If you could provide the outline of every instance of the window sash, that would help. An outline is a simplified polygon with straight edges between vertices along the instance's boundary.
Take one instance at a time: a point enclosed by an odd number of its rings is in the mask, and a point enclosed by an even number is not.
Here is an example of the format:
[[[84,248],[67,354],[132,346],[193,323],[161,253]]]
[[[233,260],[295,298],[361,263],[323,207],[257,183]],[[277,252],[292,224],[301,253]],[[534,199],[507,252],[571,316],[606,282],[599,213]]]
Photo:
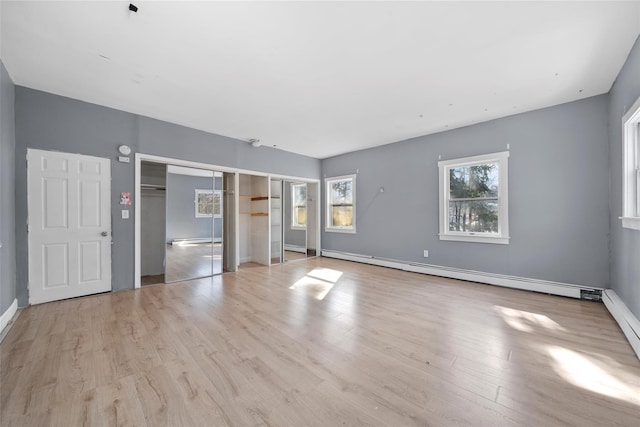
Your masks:
[[[291,214],[291,229],[305,230],[307,226],[307,214],[306,210],[307,206],[307,199],[306,184],[291,184],[291,199],[292,203]]]
[[[439,236],[441,240],[453,240],[486,243],[508,244],[509,240],[508,225],[508,164],[509,151],[497,153],[443,161],[438,162],[440,179],[440,231]],[[494,192],[487,196],[485,191],[480,197],[451,197],[452,193],[451,188],[452,180],[451,174],[453,169],[469,168],[480,165],[495,165],[497,169],[495,179],[489,180],[490,189],[494,184],[497,188],[497,196]],[[458,227],[471,228],[475,226],[481,226],[485,231],[479,231],[461,230],[451,226],[451,218],[450,213],[451,205],[455,203],[465,203],[478,205],[476,209],[482,206],[480,202],[488,202],[494,206],[486,206],[483,213],[472,213],[474,221],[467,223],[465,219],[456,223]],[[494,224],[491,214],[496,216]],[[479,215],[488,215],[483,218]]]
[[[356,175],[345,176],[325,179],[326,199],[326,214],[325,218],[326,222],[325,230],[342,232],[355,233],[356,213]],[[340,195],[335,194],[334,186],[338,183],[346,183],[344,193]]]
[[[451,191],[451,170],[462,168],[470,168],[474,166],[493,165],[497,166],[498,182],[498,195],[500,190],[499,178],[500,174],[500,161],[492,161],[490,162],[481,162],[465,165],[453,165],[446,168],[446,173],[448,177],[446,193],[448,197],[446,209],[447,209],[448,226],[446,228],[446,233],[456,234],[457,233],[464,235],[468,234],[475,235],[500,235],[500,217],[499,213],[500,209],[499,205],[500,203],[498,196],[492,196],[488,197],[484,196],[474,197],[456,198],[450,197]],[[457,202],[475,202],[478,201],[495,201],[498,205],[497,209],[498,215],[497,221],[498,225],[498,231],[477,231],[455,230],[451,229],[450,216],[450,204]]]
[[[623,155],[622,174],[623,172],[622,189],[622,217],[620,217],[623,227],[637,230],[640,230],[640,96],[627,112],[622,119]]]
[[[221,190],[195,189],[195,218],[221,218]],[[206,212],[209,205],[211,208],[211,213]],[[210,202],[205,199],[209,197],[212,198]]]
[[[451,202],[458,201],[477,201],[490,200],[494,200],[498,201],[500,197],[479,197],[473,198],[451,198],[447,199]]]

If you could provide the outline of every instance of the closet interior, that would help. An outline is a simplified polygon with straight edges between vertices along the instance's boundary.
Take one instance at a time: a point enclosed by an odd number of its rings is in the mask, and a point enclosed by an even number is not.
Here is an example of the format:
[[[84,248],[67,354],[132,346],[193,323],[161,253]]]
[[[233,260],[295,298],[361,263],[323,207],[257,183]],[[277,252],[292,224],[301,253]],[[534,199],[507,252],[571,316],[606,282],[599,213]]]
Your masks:
[[[147,161],[142,161],[140,172],[140,285],[178,282],[217,275],[243,268],[282,263],[315,255],[319,223],[316,210],[318,184],[246,173],[226,172]]]

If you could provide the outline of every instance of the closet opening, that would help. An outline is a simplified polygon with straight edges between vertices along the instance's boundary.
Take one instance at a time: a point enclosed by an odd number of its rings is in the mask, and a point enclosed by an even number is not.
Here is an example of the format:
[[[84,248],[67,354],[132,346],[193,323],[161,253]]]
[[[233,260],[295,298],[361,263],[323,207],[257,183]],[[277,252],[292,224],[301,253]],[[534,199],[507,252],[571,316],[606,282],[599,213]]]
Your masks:
[[[212,170],[143,161],[141,165],[140,192],[140,284],[144,286],[154,284],[179,282],[218,275],[226,271],[235,271],[233,263],[235,257],[228,252],[233,250],[233,245],[225,241],[225,225],[229,234],[229,228],[234,222],[226,212],[227,208],[232,215],[235,210],[233,201],[234,187],[234,175]]]

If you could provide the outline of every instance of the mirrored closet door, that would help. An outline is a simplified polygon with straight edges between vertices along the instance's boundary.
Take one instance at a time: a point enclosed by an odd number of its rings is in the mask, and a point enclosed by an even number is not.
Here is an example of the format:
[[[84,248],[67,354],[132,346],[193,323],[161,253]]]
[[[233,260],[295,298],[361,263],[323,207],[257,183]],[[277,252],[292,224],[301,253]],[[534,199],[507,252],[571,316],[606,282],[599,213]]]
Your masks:
[[[223,264],[223,173],[206,170],[168,165],[166,177],[165,283],[169,283],[222,274]]]

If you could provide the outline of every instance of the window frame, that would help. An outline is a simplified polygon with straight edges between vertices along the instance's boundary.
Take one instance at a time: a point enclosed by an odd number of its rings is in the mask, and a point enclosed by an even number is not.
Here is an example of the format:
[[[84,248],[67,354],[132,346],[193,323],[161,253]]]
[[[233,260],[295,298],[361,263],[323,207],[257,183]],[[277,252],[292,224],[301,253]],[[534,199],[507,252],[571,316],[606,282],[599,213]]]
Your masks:
[[[622,182],[623,186],[622,191],[623,206],[621,219],[623,228],[640,230],[640,96],[633,105],[622,118],[622,135],[623,139],[622,166]]]
[[[352,174],[350,175],[345,175],[325,178],[325,231],[329,232],[345,233],[356,234],[356,174]],[[352,191],[352,226],[335,226],[330,224],[331,219],[332,217],[330,199],[331,192],[330,187],[332,183],[339,181],[349,181],[349,179],[352,183],[351,187]]]
[[[297,223],[296,207],[304,206],[308,215],[307,194],[307,183],[293,183],[290,185],[291,189],[291,217],[290,230],[307,230],[307,224],[302,225]],[[305,187],[305,198],[304,205],[296,205],[295,202],[295,190],[299,187]]]
[[[222,208],[220,205],[219,214],[211,213],[213,214],[204,214],[200,213],[198,208],[200,204],[198,195],[203,194],[213,194],[213,211],[215,211],[215,206],[216,194],[218,197],[219,203],[222,203],[222,190],[204,189],[197,189],[196,187],[195,192],[194,204],[195,214],[195,218],[222,218]]]
[[[508,191],[508,165],[509,151],[504,151],[489,154],[446,160],[438,162],[439,174],[439,240],[497,244],[509,244]],[[498,233],[465,232],[449,230],[450,176],[449,170],[458,167],[467,167],[496,162],[498,166]]]

